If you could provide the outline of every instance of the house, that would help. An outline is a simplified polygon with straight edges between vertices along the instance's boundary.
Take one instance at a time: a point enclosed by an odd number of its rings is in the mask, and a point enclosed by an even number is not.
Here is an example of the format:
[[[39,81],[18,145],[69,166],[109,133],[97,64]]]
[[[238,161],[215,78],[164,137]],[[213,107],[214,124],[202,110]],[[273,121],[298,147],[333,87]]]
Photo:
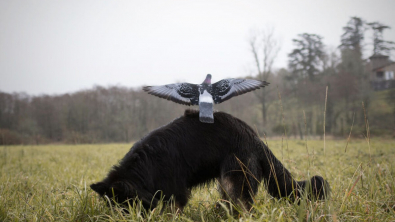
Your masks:
[[[395,75],[394,77],[395,69],[395,62],[390,60],[389,56],[377,54],[375,54],[369,58],[370,60],[371,73],[370,78],[371,84],[374,90],[383,90],[393,88],[395,88]]]

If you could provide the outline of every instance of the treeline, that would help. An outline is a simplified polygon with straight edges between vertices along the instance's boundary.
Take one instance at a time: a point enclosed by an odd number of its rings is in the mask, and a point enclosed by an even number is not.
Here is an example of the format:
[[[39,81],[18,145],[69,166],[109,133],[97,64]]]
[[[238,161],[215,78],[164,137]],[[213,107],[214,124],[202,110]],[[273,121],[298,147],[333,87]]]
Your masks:
[[[85,90],[70,94],[51,96],[46,95],[31,97],[22,93],[9,94],[0,92],[0,144],[83,143],[122,142],[129,142],[137,140],[150,131],[165,124],[182,115],[187,106],[180,105],[151,96],[139,89],[133,89],[122,87],[110,87],[106,88],[97,86],[89,90]],[[216,109],[225,111],[245,121],[250,125],[257,129],[261,136],[273,137],[278,136],[296,137],[300,138],[316,136],[322,137],[325,123],[326,135],[332,135],[342,137],[347,137],[353,124],[353,131],[352,136],[360,137],[366,134],[365,112],[369,121],[371,135],[393,136],[394,131],[395,89],[376,93],[369,91],[369,95],[365,95],[365,89],[358,90],[356,78],[343,73],[334,73],[323,75],[315,82],[305,81],[296,83],[291,85],[286,79],[290,73],[283,68],[273,76],[270,86],[261,90],[268,94],[267,122],[262,121],[262,107],[256,94],[260,91],[236,97],[222,104],[215,106]],[[328,85],[328,94],[326,106],[326,117],[324,118],[326,87]],[[369,96],[362,106],[363,96]]]
[[[104,88],[99,86],[92,89],[80,91],[75,93],[53,96],[46,95],[31,97],[25,94],[13,93],[15,94],[0,93],[0,140],[4,143],[9,144],[22,143],[42,143],[55,142],[78,143],[115,142],[135,140],[154,128],[164,124],[169,120],[178,116],[177,112],[177,108],[174,104],[154,98],[139,90],[131,89],[123,87],[114,87]]]
[[[395,89],[377,92],[372,89],[370,79],[372,62],[362,57],[364,34],[369,29],[373,31],[373,55],[388,55],[394,47],[394,43],[383,39],[383,31],[389,27],[377,22],[368,23],[357,17],[352,17],[343,29],[340,46],[334,50],[328,50],[319,35],[307,33],[300,34],[293,40],[295,48],[289,53],[289,67],[273,71],[272,66],[279,50],[279,45],[273,30],[258,32],[252,36],[250,42],[252,58],[256,65],[249,78],[265,80],[271,83],[268,87],[234,98],[214,107],[236,116],[255,128],[262,137],[293,137],[302,139],[306,137],[321,137],[325,134],[340,137],[348,137],[352,126],[352,136],[364,137],[369,129],[370,135],[395,136]],[[97,86],[91,89],[84,90],[69,94],[32,96],[22,93],[8,93],[0,92],[0,144],[84,143],[119,142],[128,142],[137,140],[150,131],[165,124],[182,115],[184,110],[188,107],[151,96],[144,92],[139,88],[113,87],[103,87]]]

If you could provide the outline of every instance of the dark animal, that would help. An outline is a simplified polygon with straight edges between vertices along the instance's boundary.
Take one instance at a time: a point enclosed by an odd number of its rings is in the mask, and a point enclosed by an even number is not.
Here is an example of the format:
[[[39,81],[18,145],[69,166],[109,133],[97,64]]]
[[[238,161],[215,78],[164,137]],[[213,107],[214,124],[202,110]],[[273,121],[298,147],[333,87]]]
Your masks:
[[[136,143],[121,161],[111,170],[106,178],[102,181],[91,185],[91,188],[101,196],[105,195],[120,203],[138,198],[146,209],[155,208],[160,198],[160,190],[164,196],[164,200],[169,200],[173,195],[176,206],[181,209],[187,204],[191,188],[207,183],[215,179],[219,180],[219,190],[223,197],[249,211],[259,185],[263,179],[270,195],[277,198],[288,197],[292,199],[302,196],[300,192],[309,187],[310,191],[308,197],[312,199],[325,199],[329,189],[328,183],[320,176],[314,176],[308,181],[295,181],[291,174],[273,154],[252,129],[244,122],[226,113],[220,112],[214,113],[215,124],[205,124],[199,121],[199,111],[186,110],[183,116],[164,126],[153,131]]]
[[[200,122],[210,123],[214,123],[213,110],[213,103],[218,104],[223,102],[231,98],[251,91],[269,85],[269,83],[265,81],[254,80],[250,79],[224,79],[213,84],[211,84],[211,74],[207,74],[206,78],[202,84],[181,83],[158,86],[147,86],[143,87],[143,90],[153,95],[185,105],[199,105],[200,115]]]

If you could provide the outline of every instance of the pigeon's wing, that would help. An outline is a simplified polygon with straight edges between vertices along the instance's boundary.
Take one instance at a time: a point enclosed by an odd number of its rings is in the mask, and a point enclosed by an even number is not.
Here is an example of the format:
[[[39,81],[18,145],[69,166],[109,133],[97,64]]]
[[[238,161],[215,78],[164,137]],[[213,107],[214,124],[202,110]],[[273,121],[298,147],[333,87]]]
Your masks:
[[[199,94],[198,85],[187,83],[179,83],[175,84],[171,84],[159,86],[146,86],[142,89],[150,94],[178,103],[185,105],[197,105],[198,103],[198,98]]]
[[[235,96],[237,96],[260,88],[269,85],[269,83],[265,81],[262,81],[250,79],[224,79],[220,81],[213,84],[212,85],[212,91],[213,99],[216,104],[223,102]]]

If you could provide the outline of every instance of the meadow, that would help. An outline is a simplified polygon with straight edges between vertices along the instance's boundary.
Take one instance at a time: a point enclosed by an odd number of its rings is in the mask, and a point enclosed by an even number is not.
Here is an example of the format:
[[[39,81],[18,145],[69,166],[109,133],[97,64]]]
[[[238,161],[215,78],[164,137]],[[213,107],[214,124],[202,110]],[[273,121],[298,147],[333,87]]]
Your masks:
[[[322,175],[330,184],[332,192],[329,200],[316,202],[303,200],[299,204],[284,200],[273,199],[261,185],[252,210],[248,212],[242,212],[237,216],[232,216],[226,208],[216,208],[216,203],[220,200],[215,183],[192,191],[192,198],[181,214],[162,213],[157,209],[146,213],[137,206],[131,206],[129,215],[124,213],[120,207],[111,208],[89,188],[89,184],[102,180],[113,165],[124,156],[132,144],[102,144],[82,145],[0,146],[0,221],[395,221],[395,185],[394,180],[395,140],[390,140],[373,138],[370,140],[356,139],[346,140],[303,140],[271,140],[267,141],[270,148],[292,173],[297,180],[306,179],[314,175]]]

